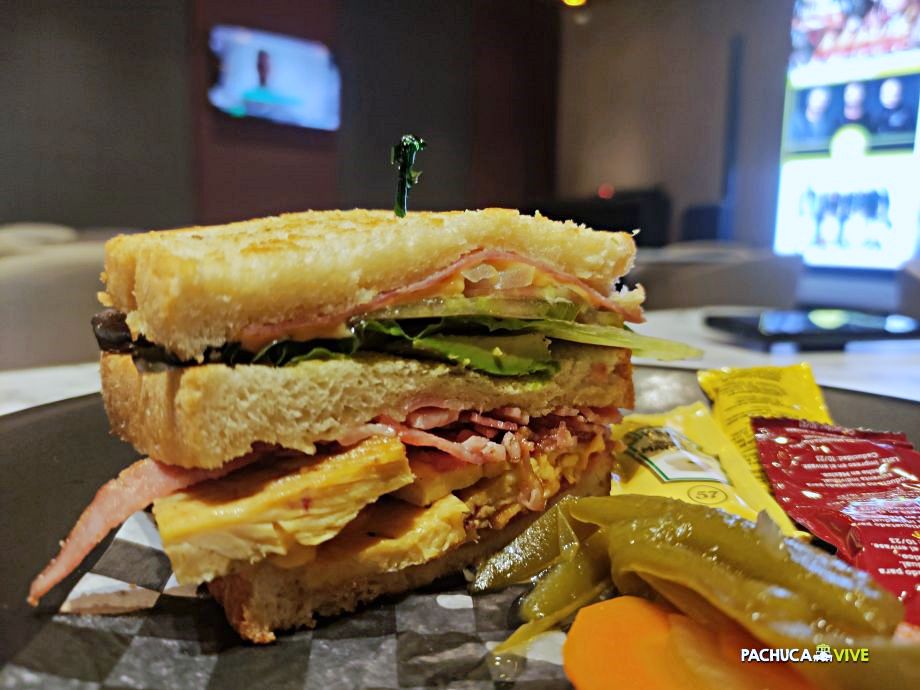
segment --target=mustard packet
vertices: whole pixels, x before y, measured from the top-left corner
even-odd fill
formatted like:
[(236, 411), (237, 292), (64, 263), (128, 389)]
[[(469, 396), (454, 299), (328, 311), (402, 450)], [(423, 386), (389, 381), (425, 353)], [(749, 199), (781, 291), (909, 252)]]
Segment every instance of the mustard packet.
[(800, 534), (782, 509), (751, 473), (746, 462), (721, 430), (705, 404), (697, 403), (657, 414), (631, 414), (612, 428), (613, 437), (626, 447), (617, 454), (611, 484), (611, 495), (627, 493), (667, 497), (718, 508), (756, 523), (759, 511), (765, 511), (787, 536)]
[(826, 424), (833, 424), (821, 392), (807, 362), (783, 367), (771, 366), (732, 369), (728, 368), (699, 371), (697, 377), (701, 388), (712, 401), (712, 412), (716, 420), (749, 465), (751, 472), (765, 490), (770, 491), (770, 486), (761, 466), (750, 420), (754, 417), (782, 417), (806, 420)]

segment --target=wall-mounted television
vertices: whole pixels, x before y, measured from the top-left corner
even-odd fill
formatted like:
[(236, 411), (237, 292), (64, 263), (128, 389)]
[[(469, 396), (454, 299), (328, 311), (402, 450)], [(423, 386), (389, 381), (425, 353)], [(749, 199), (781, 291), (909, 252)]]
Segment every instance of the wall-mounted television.
[(915, 3), (902, 0), (796, 0), (792, 21), (792, 51), (787, 76), (776, 230), (773, 247), (778, 254), (800, 254), (807, 266), (895, 270), (920, 251), (920, 151), (918, 145), (918, 105), (920, 101), (920, 28)]
[(218, 76), (208, 93), (209, 102), (220, 110), (234, 117), (249, 117), (266, 119), (274, 122), (321, 130), (338, 130), (340, 122), (341, 77), (329, 48), (322, 43), (238, 26), (216, 25), (210, 32), (209, 46), (219, 62)]

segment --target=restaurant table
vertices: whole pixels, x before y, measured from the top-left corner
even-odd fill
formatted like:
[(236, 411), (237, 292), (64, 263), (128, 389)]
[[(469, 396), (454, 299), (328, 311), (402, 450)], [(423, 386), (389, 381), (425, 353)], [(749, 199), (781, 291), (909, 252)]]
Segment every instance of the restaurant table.
[[(814, 351), (798, 352), (791, 349), (774, 348), (770, 353), (733, 345), (731, 335), (707, 327), (704, 322), (706, 316), (727, 311), (734, 313), (745, 310), (737, 307), (709, 307), (688, 309), (672, 309), (646, 312), (647, 321), (634, 329), (641, 334), (677, 340), (697, 347), (705, 351), (701, 359), (663, 363), (652, 360), (635, 359), (636, 363), (687, 369), (791, 364), (807, 360), (811, 365), (817, 380), (821, 385), (911, 400), (920, 402), (920, 340), (909, 340), (853, 343), (842, 351)], [(18, 370), (0, 371), (0, 415), (34, 406), (99, 391), (98, 362)]]

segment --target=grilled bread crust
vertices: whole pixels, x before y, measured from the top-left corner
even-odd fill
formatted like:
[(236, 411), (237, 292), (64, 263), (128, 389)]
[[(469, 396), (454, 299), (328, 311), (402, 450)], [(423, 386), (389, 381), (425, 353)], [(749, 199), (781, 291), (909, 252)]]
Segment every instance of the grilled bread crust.
[(295, 213), (220, 226), (200, 227), (119, 236), (106, 243), (103, 303), (126, 313), (133, 336), (141, 335), (186, 359), (201, 358), (206, 347), (235, 340), (246, 326), (276, 323), (312, 315), (337, 313), (372, 300), (377, 294), (421, 280), (467, 253), (482, 248), (506, 250), (546, 262), (583, 280), (605, 294), (632, 266), (636, 244), (628, 233), (596, 232), (576, 224), (523, 215), (514, 210), (490, 209), (439, 213), (415, 212), (400, 220), (390, 211), (352, 210)]
[(517, 406), (534, 415), (546, 414), (557, 406), (613, 406), (631, 409), (634, 399), (629, 350), (555, 342), (552, 346), (554, 358), (560, 362), (560, 371), (550, 379), (490, 376), (444, 364), (369, 353), (342, 359), (308, 361), (289, 367), (212, 364), (141, 372), (129, 355), (105, 353), (101, 356), (102, 394), (113, 432), (142, 453), (162, 462), (188, 467), (213, 468), (248, 452), (257, 441), (313, 453), (317, 442), (333, 440), (383, 414), (402, 421), (409, 406), (452, 402), (469, 409), (488, 410), (503, 406)]
[[(213, 580), (208, 586), (211, 593), (223, 607), (230, 623), (243, 638), (258, 643), (269, 643), (275, 640), (275, 631), (314, 626), (316, 616), (330, 616), (352, 611), (361, 605), (384, 595), (405, 592), (428, 584), (441, 577), (461, 570), (480, 561), (502, 548), (535, 520), (541, 513), (526, 513), (514, 519), (504, 529), (483, 531), (476, 541), (471, 541), (431, 561), (400, 570), (363, 576), (321, 587), (311, 586), (310, 565), (293, 569), (281, 569), (262, 561), (240, 572)], [(609, 494), (612, 456), (605, 451), (594, 455), (591, 464), (578, 482), (556, 496), (553, 503), (565, 496), (600, 496)]]

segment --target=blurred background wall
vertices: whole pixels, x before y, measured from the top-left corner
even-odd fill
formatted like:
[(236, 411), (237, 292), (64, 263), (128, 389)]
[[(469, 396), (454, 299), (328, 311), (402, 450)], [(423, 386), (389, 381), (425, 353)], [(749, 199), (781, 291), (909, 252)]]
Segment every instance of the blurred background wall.
[(5, 0), (0, 21), (0, 95), (3, 115), (0, 130), (0, 222), (39, 220), (78, 226), (156, 227), (185, 223), (194, 217), (191, 159), (192, 136), (187, 42), (188, 28), (187, 7), (179, 0), (84, 0), (64, 3), (59, 0)]
[[(389, 148), (403, 132), (413, 131), (431, 142), (419, 164), (427, 179), (413, 194), (415, 208), (445, 209), (497, 204), (519, 206), (554, 193), (559, 17), (557, 4), (540, 0), (406, 3), (398, 0), (260, 0), (87, 0), (80, 2), (13, 0), (4, 4), (4, 22), (0, 30), (0, 85), (9, 119), (0, 130), (0, 154), (11, 163), (0, 168), (0, 222), (45, 221), (74, 226), (166, 227), (198, 222), (218, 222), (290, 210), (359, 206), (390, 207), (394, 175), (388, 159)], [(215, 24), (234, 24), (320, 41), (330, 47), (342, 73), (342, 125), (338, 132), (302, 129), (249, 118), (240, 121), (218, 111), (207, 102), (207, 92), (219, 68), (208, 47), (208, 33)]]

